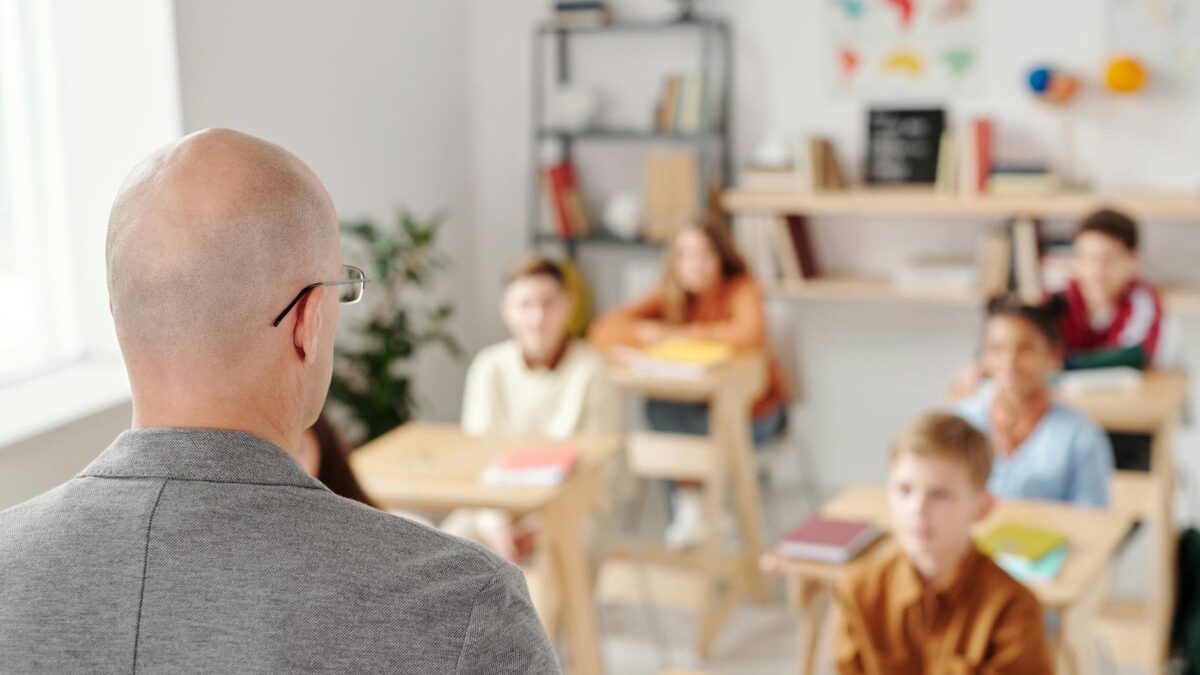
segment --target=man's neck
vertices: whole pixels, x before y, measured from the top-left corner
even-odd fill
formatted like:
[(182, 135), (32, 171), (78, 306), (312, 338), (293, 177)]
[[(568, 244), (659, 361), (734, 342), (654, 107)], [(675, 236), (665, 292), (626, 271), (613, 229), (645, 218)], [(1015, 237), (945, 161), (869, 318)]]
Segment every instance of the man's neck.
[(265, 415), (255, 405), (232, 405), (226, 401), (214, 402), (201, 399), (176, 403), (161, 399), (156, 400), (134, 394), (132, 427), (136, 429), (158, 427), (203, 428), (222, 429), (245, 432), (261, 437), (290, 453), (294, 453), (299, 446), (302, 430), (298, 433), (290, 433), (277, 416)]

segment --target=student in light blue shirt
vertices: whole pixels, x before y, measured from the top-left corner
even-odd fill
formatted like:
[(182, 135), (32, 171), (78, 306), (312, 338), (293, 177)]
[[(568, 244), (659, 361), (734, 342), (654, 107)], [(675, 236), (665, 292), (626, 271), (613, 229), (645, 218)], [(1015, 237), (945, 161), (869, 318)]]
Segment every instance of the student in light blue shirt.
[(1087, 507), (1107, 507), (1110, 501), (1109, 484), (1113, 470), (1112, 448), (1106, 434), (1081, 413), (1053, 400), (1047, 380), (1062, 362), (1061, 341), (1058, 330), (1060, 307), (1056, 304), (1030, 306), (1008, 297), (989, 302), (980, 362), (989, 381), (956, 407), (959, 414), (991, 438), (997, 453), (988, 488), (999, 498), (1039, 499), (1061, 501)]

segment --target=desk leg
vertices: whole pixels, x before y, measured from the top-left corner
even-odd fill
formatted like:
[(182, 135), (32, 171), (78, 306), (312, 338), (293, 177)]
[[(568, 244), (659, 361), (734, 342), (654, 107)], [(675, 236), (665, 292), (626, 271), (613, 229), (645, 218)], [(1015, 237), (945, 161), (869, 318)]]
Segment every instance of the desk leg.
[(740, 528), (741, 550), (743, 559), (742, 572), (749, 595), (759, 604), (765, 604), (768, 598), (766, 581), (759, 564), (764, 548), (765, 535), (763, 526), (762, 505), (754, 463), (749, 409), (739, 409), (735, 402), (719, 395), (712, 403), (712, 429), (714, 437), (724, 450), (727, 467), (732, 471), (734, 499)]
[(788, 595), (789, 603), (800, 616), (800, 625), (798, 631), (798, 661), (801, 675), (814, 675), (817, 671), (817, 655), (819, 648), (819, 643), (829, 604), (829, 592), (827, 586), (820, 582), (800, 579), (793, 577), (788, 579)]
[(546, 517), (548, 552), (553, 560), (554, 577), (557, 585), (572, 663), (572, 672), (578, 675), (598, 675), (604, 671), (591, 584), (591, 575), (579, 525), (582, 521), (582, 512), (573, 505), (559, 504), (547, 510)]

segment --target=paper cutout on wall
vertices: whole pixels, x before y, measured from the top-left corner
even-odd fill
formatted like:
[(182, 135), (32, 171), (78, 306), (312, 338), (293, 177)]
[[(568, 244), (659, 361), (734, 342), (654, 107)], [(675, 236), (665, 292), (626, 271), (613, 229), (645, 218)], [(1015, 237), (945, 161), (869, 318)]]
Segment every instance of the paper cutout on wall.
[(915, 0), (887, 0), (888, 4), (895, 8), (898, 13), (901, 26), (907, 28), (912, 25)]
[(1104, 52), (1109, 55), (1126, 54), (1136, 58), (1152, 76), (1147, 88), (1163, 95), (1194, 97), (1200, 96), (1200, 54), (1196, 42), (1200, 32), (1200, 0), (1105, 0), (1106, 20), (1106, 43)]
[(971, 12), (971, 0), (946, 0), (941, 7), (935, 14), (936, 18), (941, 21), (952, 21), (963, 17), (967, 15)]
[(860, 18), (863, 14), (866, 8), (866, 0), (835, 0), (847, 17), (853, 20)]
[(982, 56), (977, 47), (981, 43), (982, 21), (979, 2), (972, 0), (822, 0), (821, 5), (826, 30), (822, 31), (823, 39), (827, 40), (823, 65), (828, 85), (837, 93), (867, 100), (928, 99), (979, 90), (982, 73), (980, 66)]
[(961, 77), (965, 75), (974, 64), (975, 55), (972, 49), (966, 48), (957, 48), (947, 50), (942, 53), (942, 59), (952, 75), (957, 77)]
[(858, 53), (850, 48), (844, 47), (840, 50), (839, 57), (839, 62), (841, 66), (841, 78), (845, 81), (853, 79), (857, 74), (860, 61)]
[(884, 70), (894, 75), (901, 75), (916, 78), (921, 78), (924, 69), (920, 57), (911, 51), (907, 50), (901, 50), (894, 53), (887, 58), (883, 66)]

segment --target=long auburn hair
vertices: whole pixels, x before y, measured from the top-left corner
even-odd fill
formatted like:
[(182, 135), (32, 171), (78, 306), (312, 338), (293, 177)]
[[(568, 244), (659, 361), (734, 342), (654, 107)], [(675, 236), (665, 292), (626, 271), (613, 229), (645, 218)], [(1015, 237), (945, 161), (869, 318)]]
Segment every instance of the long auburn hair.
[(376, 504), (369, 498), (356, 479), (348, 463), (349, 447), (322, 411), (312, 428), (318, 440), (319, 452), (319, 466), (316, 478), (336, 494), (377, 508)]
[(687, 232), (698, 232), (703, 235), (719, 259), (722, 281), (726, 282), (746, 274), (748, 269), (746, 262), (736, 247), (728, 227), (718, 220), (710, 219), (706, 221), (689, 225), (676, 232), (672, 237), (665, 255), (665, 269), (662, 283), (664, 296), (664, 320), (673, 323), (682, 323), (686, 321), (693, 298), (683, 287), (675, 274), (675, 259), (678, 240)]

